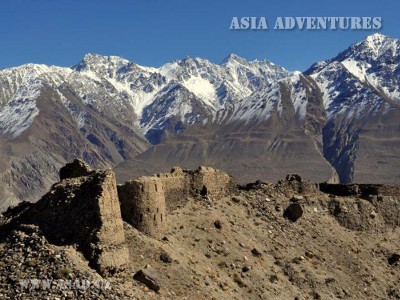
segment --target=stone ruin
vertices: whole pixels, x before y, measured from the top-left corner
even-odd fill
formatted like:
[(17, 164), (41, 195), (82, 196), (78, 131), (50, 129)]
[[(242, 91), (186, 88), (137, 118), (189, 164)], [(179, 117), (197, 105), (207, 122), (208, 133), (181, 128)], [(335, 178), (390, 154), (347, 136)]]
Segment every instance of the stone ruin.
[(277, 186), (278, 190), (286, 194), (296, 193), (313, 194), (317, 192), (318, 192), (318, 184), (312, 183), (308, 181), (303, 180), (298, 174), (288, 174), (285, 179), (279, 180)]
[(82, 162), (77, 160), (61, 169), (62, 180), (53, 186), (50, 191), (28, 209), (19, 217), (18, 222), (37, 225), (49, 241), (57, 245), (77, 245), (78, 250), (82, 252), (88, 261), (90, 266), (94, 268), (102, 274), (111, 274), (125, 268), (129, 260), (129, 254), (125, 242), (125, 238), (116, 185), (116, 179), (114, 174), (111, 170), (99, 171), (93, 171)]
[(118, 187), (118, 192), (121, 206), (122, 218), (140, 231), (157, 238), (160, 238), (166, 228), (166, 203), (163, 184), (155, 177), (141, 177), (141, 178), (128, 182), (124, 185)]
[(330, 211), (341, 224), (346, 227), (352, 229), (359, 229), (371, 227), (365, 215), (375, 219), (377, 211), (383, 220), (375, 220), (374, 224), (381, 222), (394, 227), (400, 226), (400, 215), (399, 211), (400, 203), (400, 185), (376, 184), (342, 184), (320, 183), (319, 190), (324, 193), (329, 194), (332, 198), (329, 207)]
[(221, 171), (207, 167), (199, 167), (196, 171), (183, 170), (180, 168), (173, 168), (169, 174), (159, 174), (152, 176), (141, 177), (118, 186), (118, 191), (119, 199), (121, 204), (122, 218), (127, 222), (139, 230), (147, 234), (156, 238), (160, 238), (167, 229), (166, 221), (168, 213), (182, 205), (192, 196), (194, 197), (200, 195), (209, 199), (214, 200), (224, 196), (235, 190), (237, 185), (232, 177)]
[(206, 196), (214, 199), (225, 196), (233, 191), (237, 189), (237, 184), (233, 178), (224, 172), (208, 167), (200, 166), (195, 172), (191, 172), (192, 184), (192, 193), (198, 193), (199, 191), (202, 196)]
[[(141, 177), (117, 186), (115, 175), (111, 170), (92, 170), (80, 160), (76, 160), (59, 170), (61, 181), (53, 185), (50, 191), (37, 203), (22, 205), (14, 209), (18, 216), (8, 225), (29, 224), (37, 225), (49, 242), (58, 245), (75, 245), (89, 261), (89, 265), (102, 274), (112, 274), (125, 268), (129, 262), (129, 252), (126, 244), (123, 223), (125, 221), (144, 233), (156, 238), (161, 238), (168, 228), (167, 224), (168, 214), (177, 208), (182, 206), (192, 197), (214, 201), (237, 191), (238, 187), (234, 179), (224, 172), (208, 167), (200, 167), (196, 170), (192, 171), (175, 168), (169, 173)], [(375, 208), (381, 213), (380, 223), (400, 224), (400, 215), (393, 212), (398, 212), (399, 198), (392, 199), (393, 195), (400, 196), (400, 186), (376, 185), (343, 185), (323, 183), (319, 185), (304, 181), (297, 175), (291, 174), (277, 184), (275, 188), (286, 194), (300, 193), (304, 194), (322, 192), (340, 196), (353, 196), (367, 199), (368, 203), (360, 202), (364, 199), (356, 199), (359, 206), (371, 216), (375, 216)], [(328, 207), (344, 226), (355, 228), (365, 228), (369, 223), (364, 220), (365, 215), (355, 211), (350, 215), (343, 213), (350, 208), (344, 200), (333, 198)], [(286, 213), (293, 221), (303, 213), (299, 210)]]
[(189, 197), (201, 194), (209, 199), (216, 199), (225, 195), (237, 187), (233, 178), (223, 172), (211, 168), (201, 167), (193, 172), (174, 167), (170, 174), (160, 174), (153, 176), (142, 177), (117, 186), (114, 172), (110, 170), (91, 170), (83, 161), (75, 160), (60, 169), (60, 182), (53, 185), (50, 191), (34, 204), (26, 203), (12, 210), (19, 216), (6, 226), (12, 228), (21, 224), (31, 224), (37, 226), (50, 243), (57, 245), (76, 245), (77, 249), (82, 252), (91, 267), (97, 270), (100, 274), (111, 275), (127, 267), (129, 260), (129, 253), (126, 243), (123, 225), (123, 221), (128, 222), (141, 232), (156, 238), (161, 238), (167, 227), (167, 219), (168, 213), (185, 203)]

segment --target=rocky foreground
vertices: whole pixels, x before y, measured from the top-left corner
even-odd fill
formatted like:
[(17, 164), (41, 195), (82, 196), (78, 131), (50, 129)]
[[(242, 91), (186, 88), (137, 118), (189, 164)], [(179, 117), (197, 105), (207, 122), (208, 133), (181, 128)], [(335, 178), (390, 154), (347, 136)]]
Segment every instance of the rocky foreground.
[[(149, 182), (157, 182), (156, 178), (191, 179), (185, 199), (181, 199), (172, 205), (167, 202), (172, 197), (166, 185), (171, 179), (164, 180), (165, 199), (168, 215), (158, 238), (146, 233), (128, 219), (124, 219), (125, 213), (118, 210), (118, 189), (113, 171), (93, 171), (79, 161), (62, 168), (61, 179), (37, 204), (24, 203), (2, 214), (0, 233), (0, 299), (400, 299), (400, 188), (395, 186), (313, 184), (302, 181), (299, 176), (292, 175), (276, 184), (259, 182), (233, 188), (221, 189), (219, 194), (215, 193), (218, 182), (209, 186), (205, 178), (211, 176), (229, 178), (205, 167), (194, 172), (175, 170), (170, 175), (151, 177)], [(202, 189), (193, 189), (193, 182), (199, 182), (200, 177), (204, 184)], [(141, 178), (137, 184), (149, 181)]]

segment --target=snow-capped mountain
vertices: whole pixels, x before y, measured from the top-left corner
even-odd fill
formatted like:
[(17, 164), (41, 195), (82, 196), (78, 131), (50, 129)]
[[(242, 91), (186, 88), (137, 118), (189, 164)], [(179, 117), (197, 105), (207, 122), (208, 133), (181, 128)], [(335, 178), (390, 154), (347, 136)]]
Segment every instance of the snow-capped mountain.
[[(172, 163), (193, 168), (197, 164), (208, 164), (227, 169), (236, 176), (245, 180), (253, 180), (255, 176), (275, 180), (289, 172), (298, 172), (313, 180), (339, 180), (343, 182), (384, 182), (388, 183), (400, 181), (400, 124), (399, 75), (400, 61), (399, 40), (377, 34), (373, 34), (362, 41), (353, 45), (332, 59), (316, 63), (304, 73), (295, 72), (276, 80), (272, 80), (263, 84), (243, 99), (217, 111), (215, 119), (204, 126), (208, 134), (199, 126), (192, 127), (175, 139), (156, 146), (135, 158), (131, 164), (124, 162), (125, 167), (135, 165), (137, 169), (156, 171), (163, 165), (166, 171)], [(122, 175), (126, 174), (122, 164), (118, 169)]]
[(17, 199), (33, 200), (56, 179), (59, 166), (77, 156), (95, 166), (110, 167), (119, 164), (120, 174), (154, 172), (177, 165), (194, 167), (198, 164), (207, 164), (226, 169), (243, 180), (264, 179), (276, 179), (290, 172), (297, 172), (312, 180), (370, 181), (399, 182), (399, 147), (400, 67), (400, 41), (377, 33), (353, 45), (332, 59), (316, 63), (306, 72), (290, 72), (266, 60), (249, 61), (232, 54), (218, 64), (199, 58), (186, 58), (168, 63), (158, 68), (141, 66), (120, 57), (88, 54), (77, 64), (70, 68), (30, 64), (0, 71), (0, 174), (4, 185), (0, 185), (0, 197), (6, 200), (5, 207)]
[[(116, 118), (120, 118), (122, 113), (123, 120), (129, 123), (133, 121), (143, 134), (147, 135), (150, 141), (154, 143), (158, 142), (161, 138), (153, 137), (156, 131), (161, 133), (165, 129), (185, 127), (208, 118), (217, 111), (237, 102), (252, 93), (265, 84), (287, 76), (288, 72), (281, 67), (276, 66), (268, 61), (257, 61), (249, 62), (235, 55), (229, 55), (221, 65), (214, 64), (207, 60), (198, 58), (186, 58), (182, 60), (166, 64), (159, 68), (153, 68), (140, 66), (122, 58), (114, 56), (107, 57), (94, 54), (87, 54), (80, 63), (70, 68), (30, 64), (1, 71), (0, 76), (1, 89), (0, 94), (0, 107), (7, 105), (23, 113), (14, 103), (20, 98), (29, 100), (30, 104), (24, 105), (24, 109), (33, 117), (37, 111), (34, 105), (34, 99), (38, 94), (38, 87), (43, 83), (57, 89), (64, 85), (68, 85), (84, 104), (102, 112), (106, 107), (108, 112), (112, 113)], [(6, 127), (10, 125), (6, 118), (13, 114), (7, 106), (0, 118), (4, 134), (16, 129)], [(19, 120), (30, 117), (18, 115)]]
[[(324, 140), (324, 155), (336, 169), (344, 182), (361, 181), (371, 181), (372, 177), (379, 181), (393, 182), (398, 180), (400, 174), (391, 168), (398, 165), (398, 151), (397, 153), (399, 123), (395, 121), (400, 105), (400, 96), (399, 92), (400, 84), (400, 41), (380, 34), (374, 34), (348, 48), (333, 59), (318, 63), (313, 66), (305, 73), (315, 80), (321, 91), (328, 120), (323, 132)], [(384, 150), (381, 145), (385, 145)]]
[[(81, 157), (93, 165), (101, 167), (112, 166), (144, 151), (152, 144), (158, 144), (167, 132), (178, 133), (193, 125), (213, 119), (217, 111), (239, 101), (263, 85), (288, 75), (287, 71), (267, 61), (249, 62), (231, 54), (220, 66), (199, 58), (187, 58), (167, 64), (158, 68), (144, 67), (119, 57), (88, 54), (78, 64), (70, 68), (32, 64), (25, 65), (0, 71), (0, 150), (4, 159), (0, 164), (3, 182), (7, 182), (0, 190), (0, 196), (7, 199), (6, 203), (11, 203), (17, 198), (35, 199), (58, 176), (55, 172), (59, 166), (76, 156)], [(26, 193), (34, 189), (34, 193)]]
[[(400, 44), (399, 40), (384, 36), (384, 35), (377, 33), (366, 38), (365, 40), (355, 44), (341, 53), (333, 59), (316, 64), (305, 73), (318, 75), (327, 68), (331, 68), (332, 72), (342, 70), (351, 73), (361, 84), (366, 85), (374, 89), (384, 97), (400, 100), (400, 93), (399, 89), (400, 83), (400, 68), (399, 64), (400, 56)], [(334, 97), (327, 97), (326, 99), (328, 107)]]
[[(289, 96), (289, 100), (293, 105), (294, 112), (299, 119), (304, 119), (306, 112), (307, 99), (306, 98), (306, 90), (301, 84), (301, 72), (295, 72), (295, 73), (283, 79), (270, 82), (272, 83), (267, 84), (261, 89), (257, 90), (241, 101), (232, 106), (232, 110), (222, 110), (219, 114), (218, 123), (241, 121), (255, 123), (264, 122), (268, 120), (275, 111), (280, 115), (283, 109), (283, 104), (282, 97)], [(289, 95), (283, 95), (282, 86), (290, 86), (290, 90)]]
[[(124, 99), (130, 105), (137, 117), (136, 124), (151, 143), (155, 144), (159, 143), (165, 130), (176, 132), (194, 124), (213, 117), (217, 111), (222, 110), (246, 97), (266, 84), (288, 76), (288, 71), (268, 61), (249, 61), (232, 54), (225, 59), (220, 66), (205, 59), (189, 57), (163, 65), (159, 68), (142, 67), (119, 57), (105, 57), (88, 53), (80, 63), (73, 67), (74, 70), (89, 78), (108, 87), (110, 93), (117, 94)], [(89, 102), (92, 97), (83, 95)]]

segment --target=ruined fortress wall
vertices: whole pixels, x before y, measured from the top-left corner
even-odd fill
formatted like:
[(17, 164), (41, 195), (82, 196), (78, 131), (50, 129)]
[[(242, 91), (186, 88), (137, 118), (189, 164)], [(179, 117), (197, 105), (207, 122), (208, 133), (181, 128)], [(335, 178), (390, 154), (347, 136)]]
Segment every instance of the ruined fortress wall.
[(133, 181), (129, 181), (124, 184), (120, 185), (117, 186), (118, 196), (120, 204), (121, 215), (124, 222), (125, 221), (134, 226), (136, 215), (135, 207), (133, 202), (135, 201), (135, 192), (133, 191), (140, 189), (139, 187), (135, 186), (135, 182)]
[(115, 175), (112, 171), (105, 171), (102, 184), (99, 189), (98, 201), (95, 202), (98, 206), (99, 215), (101, 226), (96, 234), (98, 242), (99, 240), (101, 252), (96, 258), (96, 262), (101, 273), (106, 273), (108, 268), (120, 268), (127, 264), (129, 259), (129, 253), (125, 243), (125, 237), (123, 228), (123, 224), (120, 207), (117, 191), (117, 187)]
[(93, 173), (93, 171), (87, 164), (82, 161), (76, 158), (73, 162), (69, 163), (68, 163), (60, 169), (59, 173), (60, 177), (60, 181), (61, 180), (69, 178), (74, 178), (91, 175), (89, 174)]
[(160, 181), (164, 188), (164, 192), (167, 212), (168, 213), (185, 204), (191, 195), (191, 178), (190, 174), (179, 169), (175, 169), (169, 174), (159, 174), (157, 175)]
[(145, 176), (118, 186), (118, 194), (123, 220), (129, 223), (137, 229), (147, 234), (156, 238), (161, 238), (167, 227), (167, 214), (187, 202), (190, 196), (195, 196), (203, 193), (206, 189), (206, 195), (212, 198), (222, 197), (238, 187), (232, 177), (225, 173), (211, 168), (202, 167), (195, 171), (187, 171), (179, 168), (175, 168), (168, 174), (158, 174), (154, 176)]
[(236, 183), (233, 178), (226, 173), (209, 167), (205, 167), (201, 166), (195, 171), (192, 176), (192, 188), (194, 193), (199, 193), (204, 196), (208, 196), (212, 198), (222, 197), (236, 189), (237, 187)]
[(183, 170), (179, 168), (175, 168), (168, 174), (158, 174), (157, 176), (164, 187), (165, 198), (166, 200), (167, 212), (169, 212), (184, 204), (190, 196), (196, 196), (200, 195), (207, 196), (214, 198), (222, 197), (236, 189), (237, 187), (236, 183), (233, 178), (224, 172), (208, 167), (200, 167), (195, 171)]
[[(366, 203), (381, 215), (386, 225), (395, 227), (400, 224), (400, 215), (399, 211), (400, 203), (400, 186), (393, 185), (373, 184), (334, 184), (320, 183), (320, 191), (337, 196), (346, 197), (352, 197), (365, 199), (366, 201), (359, 203)], [(347, 215), (347, 223), (356, 222), (356, 217), (353, 215)], [(347, 199), (346, 201), (342, 201), (343, 203), (351, 201)], [(364, 225), (368, 223), (363, 222)], [(369, 215), (368, 213), (363, 215)]]
[(133, 226), (139, 230), (156, 238), (160, 238), (166, 229), (166, 205), (163, 185), (159, 178), (152, 176), (154, 177), (143, 177), (126, 183), (126, 184), (118, 186), (118, 193), (121, 206), (122, 218)]
[(103, 274), (112, 273), (125, 267), (129, 260), (129, 254), (125, 244), (125, 238), (116, 187), (115, 173), (109, 171), (97, 171), (88, 176), (67, 178), (54, 185), (51, 190), (22, 217), (23, 222), (30, 223), (38, 225), (48, 240), (53, 243), (61, 245), (77, 244), (79, 249), (89, 261), (91, 266)]

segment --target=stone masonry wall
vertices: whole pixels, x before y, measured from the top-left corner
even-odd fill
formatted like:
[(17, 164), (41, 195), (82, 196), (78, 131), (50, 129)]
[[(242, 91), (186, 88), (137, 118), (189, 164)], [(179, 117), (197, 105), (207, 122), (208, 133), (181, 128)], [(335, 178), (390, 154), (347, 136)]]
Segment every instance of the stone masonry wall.
[(166, 227), (166, 204), (163, 185), (159, 179), (153, 176), (154, 177), (144, 177), (128, 182), (123, 185), (118, 187), (119, 198), (121, 205), (122, 218), (139, 230), (147, 234), (156, 238), (160, 238), (164, 232)]
[(70, 245), (77, 244), (78, 248), (89, 261), (89, 265), (103, 274), (111, 274), (125, 267), (129, 260), (129, 254), (126, 245), (116, 186), (115, 174), (110, 170), (104, 171), (94, 171), (91, 175), (71, 178), (67, 178), (54, 185), (48, 194), (30, 208), (21, 218), (22, 223), (30, 223), (38, 225), (48, 240), (52, 243), (62, 245)]
[(101, 184), (100, 192), (97, 200), (101, 225), (99, 229), (96, 233), (96, 240), (98, 240), (101, 250), (99, 254), (95, 259), (99, 269), (103, 273), (111, 268), (119, 268), (123, 267), (128, 263), (129, 257), (129, 253), (127, 248), (125, 245), (125, 237), (118, 195), (115, 174), (111, 171), (106, 171), (104, 175), (104, 180)]
[(166, 206), (167, 212), (170, 212), (181, 206), (183, 206), (191, 195), (191, 187), (192, 177), (187, 170), (186, 172), (180, 168), (175, 168), (171, 170), (171, 173), (159, 174), (156, 175), (159, 179), (164, 188), (164, 193), (166, 201)]
[(168, 174), (158, 174), (154, 176), (142, 177), (118, 186), (118, 193), (121, 206), (122, 218), (139, 230), (156, 238), (160, 238), (167, 228), (167, 214), (178, 207), (183, 205), (188, 201), (189, 197), (199, 195), (207, 196), (214, 200), (224, 196), (236, 188), (236, 184), (232, 177), (221, 171), (205, 167), (201, 167), (195, 171), (183, 170), (179, 168), (175, 168)]
[(208, 196), (215, 199), (215, 198), (222, 197), (236, 189), (237, 185), (234, 179), (226, 173), (219, 170), (214, 169), (209, 167), (200, 166), (192, 175), (192, 183), (193, 193), (199, 193), (204, 196)]

